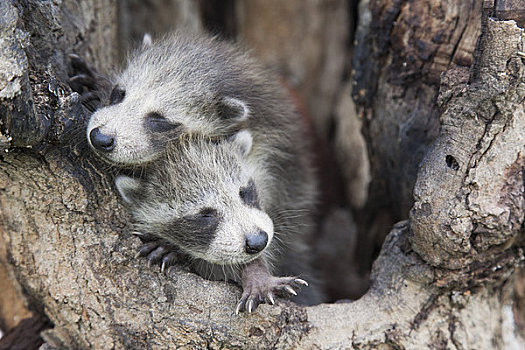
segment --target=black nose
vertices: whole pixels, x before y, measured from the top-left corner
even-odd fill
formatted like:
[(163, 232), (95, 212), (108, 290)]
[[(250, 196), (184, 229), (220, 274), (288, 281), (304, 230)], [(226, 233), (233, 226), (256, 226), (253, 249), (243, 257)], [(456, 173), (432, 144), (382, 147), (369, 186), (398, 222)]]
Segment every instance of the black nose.
[(246, 235), (245, 251), (249, 254), (255, 254), (261, 252), (266, 246), (268, 242), (268, 234), (264, 231), (260, 231), (257, 233)]
[(99, 128), (95, 128), (90, 132), (89, 136), (92, 146), (98, 150), (105, 152), (109, 152), (113, 150), (115, 145), (114, 139), (112, 136), (106, 135), (100, 132)]

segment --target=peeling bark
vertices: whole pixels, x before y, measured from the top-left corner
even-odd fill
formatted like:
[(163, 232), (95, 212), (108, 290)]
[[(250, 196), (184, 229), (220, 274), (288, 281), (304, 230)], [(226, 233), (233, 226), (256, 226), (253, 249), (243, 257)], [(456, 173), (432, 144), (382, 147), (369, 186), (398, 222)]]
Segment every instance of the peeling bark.
[[(228, 348), (233, 349), (288, 348), (348, 349), (497, 348), (522, 347), (525, 341), (519, 327), (516, 299), (521, 296), (515, 268), (523, 264), (524, 180), (524, 130), (525, 61), (519, 52), (524, 52), (525, 34), (513, 21), (486, 20), (473, 74), (461, 69), (443, 75), (440, 96), (442, 129), (418, 173), (414, 209), (409, 220), (394, 225), (373, 267), (371, 288), (362, 298), (353, 302), (302, 307), (283, 301), (276, 306), (261, 305), (255, 314), (233, 315), (241, 288), (225, 282), (208, 281), (177, 266), (164, 275), (144, 261), (132, 259), (140, 241), (126, 233), (127, 216), (112, 189), (112, 174), (86, 152), (83, 134), (85, 112), (75, 94), (67, 87), (65, 54), (71, 52), (72, 42), (88, 27), (78, 24), (99, 21), (96, 27), (107, 31), (112, 25), (81, 10), (82, 6), (106, 6), (109, 14), (113, 5), (88, 1), (51, 3), (37, 10), (36, 2), (0, 2), (2, 40), (0, 50), (0, 91), (2, 98), (0, 121), (2, 144), (8, 151), (0, 155), (0, 261), (6, 268), (11, 281), (22, 289), (26, 304), (35, 314), (44, 316), (53, 327), (42, 333), (47, 348)], [(99, 41), (93, 41), (94, 47), (78, 46), (92, 55), (102, 52)], [(106, 53), (98, 57), (103, 66), (118, 56)], [(70, 31), (61, 31), (56, 23), (70, 24)], [(390, 100), (386, 90), (377, 94)], [(460, 45), (453, 50), (457, 58)]]

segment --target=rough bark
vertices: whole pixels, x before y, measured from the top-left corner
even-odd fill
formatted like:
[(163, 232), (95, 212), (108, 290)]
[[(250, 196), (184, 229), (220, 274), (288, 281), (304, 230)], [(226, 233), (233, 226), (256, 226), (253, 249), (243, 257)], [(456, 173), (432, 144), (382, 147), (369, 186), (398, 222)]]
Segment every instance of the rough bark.
[[(66, 54), (73, 52), (80, 54), (88, 60), (97, 63), (100, 70), (106, 72), (113, 66), (117, 51), (111, 43), (115, 41), (116, 28), (113, 21), (117, 10), (112, 2), (88, 0), (81, 2), (68, 1), (59, 6), (55, 4), (31, 1), (13, 2), (4, 1), (0, 2), (0, 95), (0, 140), (1, 158), (17, 147), (23, 149), (33, 149), (35, 153), (45, 153), (49, 146), (80, 135), (75, 131), (74, 125), (83, 124), (84, 112), (78, 101), (78, 95), (71, 95), (67, 85)], [(1, 323), (0, 327), (5, 331), (9, 331), (23, 318), (33, 315), (27, 308), (34, 310), (34, 305), (29, 305), (22, 295), (23, 289), (16, 281), (15, 271), (8, 269), (6, 244), (0, 244), (0, 270), (2, 291), (0, 301)], [(2, 189), (13, 185), (2, 177)], [(0, 212), (3, 216), (4, 209), (0, 207)]]
[(359, 23), (356, 35), (352, 69), (354, 79), (353, 96), (358, 108), (358, 114), (364, 123), (363, 132), (367, 141), (371, 167), (371, 181), (368, 199), (363, 211), (359, 214), (360, 264), (365, 271), (371, 263), (375, 251), (381, 244), (392, 223), (407, 217), (413, 202), (412, 191), (416, 178), (417, 168), (431, 143), (439, 133), (439, 109), (435, 102), (439, 91), (440, 73), (455, 65), (470, 67), (474, 50), (480, 31), (481, 1), (434, 0), (420, 1), (394, 0), (363, 0), (359, 6)]
[[(373, 267), (371, 289), (356, 302), (301, 307), (283, 301), (276, 306), (263, 305), (253, 314), (233, 315), (240, 288), (225, 282), (212, 282), (176, 267), (164, 275), (141, 260), (132, 259), (140, 241), (126, 233), (127, 216), (112, 189), (110, 174), (86, 152), (82, 132), (84, 113), (77, 96), (66, 85), (65, 53), (69, 52), (81, 25), (67, 31), (51, 30), (55, 22), (94, 21), (81, 7), (96, 4), (86, 0), (72, 10), (73, 2), (51, 3), (36, 12), (34, 2), (0, 3), (3, 44), (0, 51), (1, 143), (7, 151), (0, 158), (0, 260), (19, 287), (32, 311), (47, 318), (53, 327), (42, 333), (48, 348), (243, 348), (395, 349), (450, 348), (506, 348), (525, 344), (516, 327), (515, 297), (520, 295), (513, 272), (523, 261), (524, 182), (522, 153), (525, 142), (518, 131), (525, 121), (523, 106), (525, 95), (525, 33), (512, 21), (487, 20), (471, 84), (444, 76), (441, 96), (443, 129), (420, 170), (412, 220), (394, 225)], [(472, 217), (455, 216), (459, 208)], [(450, 225), (450, 217), (464, 219)], [(30, 36), (34, 33), (53, 33), (46, 36)], [(89, 48), (87, 52), (102, 52), (100, 48)], [(476, 232), (473, 223), (484, 229)], [(489, 186), (482, 190), (474, 184)]]
[(515, 50), (523, 50), (523, 30), (510, 21), (496, 25), (489, 19), (479, 47), (483, 49), (472, 75), (473, 80), (469, 81), (468, 71), (452, 70), (443, 76), (444, 85), (439, 100), (445, 110), (441, 117), (441, 132), (422, 162), (414, 192), (415, 203), (411, 213), (414, 249), (432, 264), (449, 268), (461, 268), (477, 260), (489, 261), (515, 241), (523, 229), (525, 214), (524, 180), (525, 158), (525, 92), (523, 60)]

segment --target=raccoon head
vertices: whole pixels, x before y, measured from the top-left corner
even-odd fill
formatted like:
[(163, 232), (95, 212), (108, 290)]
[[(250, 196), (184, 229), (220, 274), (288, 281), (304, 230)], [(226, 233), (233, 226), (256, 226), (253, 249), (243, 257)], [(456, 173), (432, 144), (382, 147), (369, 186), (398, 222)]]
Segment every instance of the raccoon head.
[(238, 77), (240, 72), (230, 72), (231, 68), (221, 61), (221, 55), (213, 52), (213, 45), (205, 41), (195, 43), (189, 40), (175, 38), (158, 44), (143, 45), (142, 50), (129, 60), (128, 66), (118, 77), (109, 98), (109, 105), (95, 112), (91, 117), (87, 130), (87, 139), (93, 150), (108, 162), (122, 166), (134, 166), (143, 164), (156, 159), (165, 149), (168, 142), (177, 138), (182, 134), (199, 133), (210, 136), (223, 136), (233, 134), (250, 113), (248, 104), (242, 96), (241, 91), (246, 90), (244, 86), (231, 87), (226, 84), (234, 85), (232, 76)]
[(116, 186), (122, 197), (128, 204), (133, 215), (136, 229), (174, 244), (191, 256), (217, 264), (244, 264), (265, 253), (273, 238), (273, 222), (263, 210), (263, 205), (246, 156), (251, 151), (252, 139), (249, 131), (241, 131), (228, 140), (215, 143), (205, 140), (192, 140), (168, 152), (172, 153), (154, 173), (142, 180), (121, 176), (116, 178)]

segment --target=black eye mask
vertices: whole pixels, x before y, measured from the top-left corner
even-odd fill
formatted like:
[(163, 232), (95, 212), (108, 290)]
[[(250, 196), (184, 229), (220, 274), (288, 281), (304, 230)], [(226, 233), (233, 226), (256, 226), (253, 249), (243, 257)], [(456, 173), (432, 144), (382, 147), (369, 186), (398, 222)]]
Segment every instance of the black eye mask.
[(182, 246), (196, 248), (200, 250), (206, 250), (213, 240), (221, 219), (217, 211), (212, 208), (205, 208), (196, 214), (182, 217), (173, 221), (168, 229), (167, 235), (172, 236), (174, 241), (179, 243)]
[(260, 209), (259, 201), (257, 193), (257, 190), (253, 181), (251, 179), (247, 186), (240, 189), (239, 194), (244, 203), (248, 206)]

